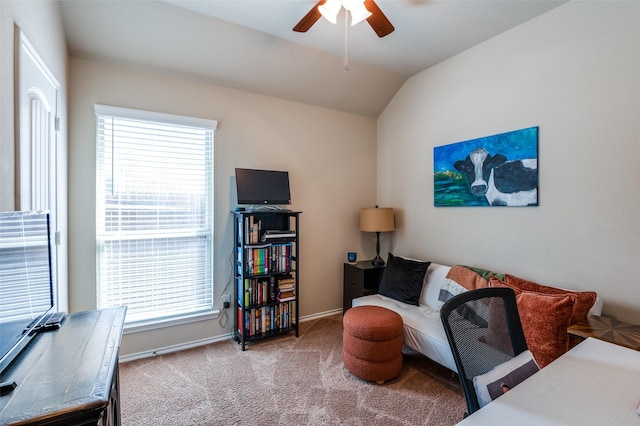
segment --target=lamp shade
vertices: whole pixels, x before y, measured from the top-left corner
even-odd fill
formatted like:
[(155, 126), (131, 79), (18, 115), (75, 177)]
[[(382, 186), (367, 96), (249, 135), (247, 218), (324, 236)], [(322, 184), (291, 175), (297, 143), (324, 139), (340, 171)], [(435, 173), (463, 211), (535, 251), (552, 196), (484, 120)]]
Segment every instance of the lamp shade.
[(394, 217), (392, 208), (362, 208), (360, 214), (360, 230), (366, 232), (387, 232), (394, 231)]
[(351, 26), (352, 26), (370, 17), (373, 14), (367, 10), (363, 2), (357, 2), (354, 6), (350, 11), (352, 18)]
[(318, 10), (325, 19), (334, 24), (338, 23), (337, 22), (337, 16), (342, 6), (341, 0), (327, 0), (324, 4), (318, 7)]

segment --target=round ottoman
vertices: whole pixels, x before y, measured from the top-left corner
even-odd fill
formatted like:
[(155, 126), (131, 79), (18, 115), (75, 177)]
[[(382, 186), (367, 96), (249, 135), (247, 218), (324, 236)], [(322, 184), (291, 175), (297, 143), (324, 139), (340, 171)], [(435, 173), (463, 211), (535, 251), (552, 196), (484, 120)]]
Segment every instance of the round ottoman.
[(400, 315), (388, 309), (377, 306), (358, 306), (347, 310), (343, 318), (343, 359), (345, 367), (353, 374), (362, 379), (382, 383), (398, 376), (402, 369), (403, 322)]

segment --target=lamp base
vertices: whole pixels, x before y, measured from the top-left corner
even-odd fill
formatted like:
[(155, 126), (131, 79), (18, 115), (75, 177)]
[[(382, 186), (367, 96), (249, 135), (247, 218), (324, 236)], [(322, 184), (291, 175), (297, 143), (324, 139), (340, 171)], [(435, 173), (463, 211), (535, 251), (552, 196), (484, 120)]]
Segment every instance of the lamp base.
[(373, 266), (378, 267), (385, 266), (385, 262), (378, 254), (371, 262)]

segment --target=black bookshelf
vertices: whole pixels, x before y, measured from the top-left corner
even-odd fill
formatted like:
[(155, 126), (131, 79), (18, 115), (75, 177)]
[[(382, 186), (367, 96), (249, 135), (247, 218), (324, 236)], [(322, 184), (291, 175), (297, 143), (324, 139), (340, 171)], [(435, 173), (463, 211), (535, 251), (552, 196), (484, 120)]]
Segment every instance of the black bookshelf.
[(244, 351), (248, 342), (264, 339), (292, 332), (299, 336), (299, 217), (301, 212), (286, 210), (260, 210), (256, 211), (233, 211), (235, 228), (234, 249), (235, 284), (234, 299), (234, 337)]

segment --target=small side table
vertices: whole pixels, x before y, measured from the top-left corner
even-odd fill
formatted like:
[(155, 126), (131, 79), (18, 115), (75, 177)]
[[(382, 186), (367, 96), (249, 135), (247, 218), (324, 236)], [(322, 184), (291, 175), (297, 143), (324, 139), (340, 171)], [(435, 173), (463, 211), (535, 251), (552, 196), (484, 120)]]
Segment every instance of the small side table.
[(372, 265), (371, 260), (365, 260), (354, 263), (344, 263), (343, 298), (343, 313), (347, 311), (352, 305), (352, 300), (359, 297), (377, 293), (382, 277), (384, 270), (384, 266), (377, 267)]
[(636, 350), (640, 350), (640, 326), (624, 322), (610, 317), (602, 316), (589, 316), (586, 322), (581, 322), (573, 325), (568, 328), (568, 334), (585, 339), (589, 337), (592, 337)]

